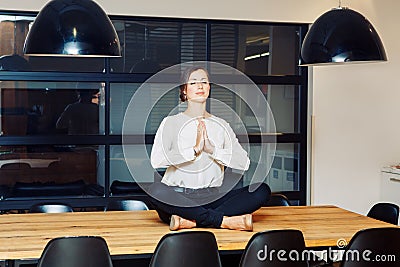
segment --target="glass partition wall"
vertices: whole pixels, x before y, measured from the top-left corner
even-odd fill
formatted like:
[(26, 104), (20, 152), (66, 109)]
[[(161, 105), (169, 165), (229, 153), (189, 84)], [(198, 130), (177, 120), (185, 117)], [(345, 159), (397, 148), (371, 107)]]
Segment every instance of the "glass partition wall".
[[(300, 45), (308, 26), (304, 24), (184, 19), (110, 16), (119, 36), (123, 54), (121, 58), (103, 59), (99, 58), (35, 57), (25, 56), (22, 51), (24, 40), (36, 14), (24, 12), (4, 12), (0, 16), (0, 211), (28, 209), (35, 202), (60, 201), (76, 207), (102, 207), (112, 198), (135, 197), (146, 201), (147, 196), (135, 182), (150, 183), (159, 178), (163, 170), (158, 170), (151, 174), (144, 173), (149, 162), (140, 155), (131, 154), (131, 158), (124, 158), (122, 146), (122, 128), (125, 112), (131, 98), (142, 83), (159, 71), (176, 64), (192, 61), (211, 61), (225, 64), (241, 71), (250, 77), (270, 105), (276, 123), (276, 151), (273, 155), (267, 151), (265, 161), (259, 159), (260, 150), (265, 148), (261, 142), (270, 142), (258, 137), (264, 134), (262, 129), (256, 128), (254, 115), (239, 96), (221, 87), (213, 86), (211, 97), (222, 102), (235, 111), (243, 122), (248, 135), (245, 139), (249, 141), (251, 163), (249, 171), (243, 175), (238, 186), (247, 185), (254, 170), (257, 166), (263, 170), (263, 180), (270, 185), (272, 191), (285, 193), (294, 204), (306, 204), (307, 128), (307, 69), (298, 66)], [(178, 105), (178, 88), (163, 96), (157, 103), (151, 113), (144, 132), (135, 133), (131, 146), (136, 147), (144, 138), (147, 151), (150, 153), (155, 133), (162, 118)], [(137, 170), (133, 176), (128, 168), (127, 161)], [(272, 158), (273, 162), (270, 171), (265, 163)], [(153, 91), (148, 94), (150, 100), (157, 92)], [(232, 87), (241, 87), (233, 82)], [(208, 109), (214, 112), (211, 104)]]

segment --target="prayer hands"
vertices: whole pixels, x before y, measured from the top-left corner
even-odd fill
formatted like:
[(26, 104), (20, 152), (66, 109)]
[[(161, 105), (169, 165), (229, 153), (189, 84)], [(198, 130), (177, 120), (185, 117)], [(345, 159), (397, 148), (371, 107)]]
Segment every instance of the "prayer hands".
[(200, 119), (197, 127), (196, 144), (194, 147), (194, 149), (196, 156), (200, 154), (203, 150), (204, 146), (204, 124), (200, 123)]
[(212, 154), (214, 153), (214, 146), (210, 141), (208, 137), (207, 130), (204, 121), (203, 121), (199, 119), (199, 123), (197, 127), (196, 146), (195, 144), (194, 150), (196, 151), (196, 155), (198, 155), (203, 151), (207, 153)]

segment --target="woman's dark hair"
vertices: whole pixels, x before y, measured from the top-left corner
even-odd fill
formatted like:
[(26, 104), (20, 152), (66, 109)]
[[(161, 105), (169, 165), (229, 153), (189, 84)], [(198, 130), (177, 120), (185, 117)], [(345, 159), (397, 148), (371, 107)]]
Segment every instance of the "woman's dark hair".
[(210, 78), (207, 70), (203, 67), (197, 66), (195, 66), (187, 68), (181, 75), (180, 90), (180, 100), (183, 102), (187, 101), (185, 91), (186, 91), (187, 83), (191, 74), (196, 71), (199, 70), (203, 70), (206, 74), (209, 81), (210, 79), (208, 78)]

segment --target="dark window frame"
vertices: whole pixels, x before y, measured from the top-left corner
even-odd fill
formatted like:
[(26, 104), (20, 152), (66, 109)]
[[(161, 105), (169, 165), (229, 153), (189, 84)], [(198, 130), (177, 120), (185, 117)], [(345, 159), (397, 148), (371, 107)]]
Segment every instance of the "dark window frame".
[[(86, 198), (77, 197), (49, 198), (38, 198), (22, 200), (0, 200), (0, 210), (27, 209), (34, 203), (45, 202), (62, 201), (75, 207), (85, 208), (90, 207), (103, 207), (111, 197), (109, 191), (110, 183), (110, 146), (122, 144), (122, 135), (110, 135), (110, 105), (106, 100), (105, 111), (105, 135), (77, 136), (47, 136), (43, 135), (33, 136), (0, 136), (0, 145), (65, 145), (69, 144), (78, 145), (103, 145), (105, 149), (105, 196)], [(308, 146), (307, 141), (308, 131), (307, 127), (308, 93), (308, 72), (307, 67), (299, 67), (298, 75), (254, 76), (249, 76), (255, 84), (286, 84), (299, 86), (299, 105), (297, 119), (299, 128), (297, 133), (284, 133), (277, 137), (276, 143), (291, 143), (298, 144), (299, 149), (298, 174), (300, 178), (299, 190), (282, 192), (292, 200), (306, 206), (307, 186), (307, 156)], [(142, 83), (152, 74), (110, 73), (110, 59), (104, 58), (105, 72), (89, 72), (84, 73), (37, 71), (22, 72), (8, 71), (0, 71), (0, 81), (42, 81), (63, 82), (67, 81), (84, 82), (105, 82), (105, 99), (108, 100), (110, 96), (110, 83)], [(233, 24), (287, 26), (298, 26), (300, 30), (300, 41), (303, 40), (308, 28), (308, 24), (252, 21), (238, 21), (203, 19), (192, 19), (122, 16), (110, 16), (110, 20), (125, 20), (144, 21), (153, 20), (163, 22), (177, 22), (204, 23), (209, 31), (212, 24)], [(1, 15), (26, 16), (36, 16), (38, 12), (10, 11), (0, 11)], [(207, 37), (206, 60), (210, 60), (210, 34), (208, 30)], [(147, 135), (146, 143), (152, 144), (155, 135)], [(259, 143), (258, 137), (250, 137), (250, 143)], [(142, 199), (143, 196), (136, 196)]]

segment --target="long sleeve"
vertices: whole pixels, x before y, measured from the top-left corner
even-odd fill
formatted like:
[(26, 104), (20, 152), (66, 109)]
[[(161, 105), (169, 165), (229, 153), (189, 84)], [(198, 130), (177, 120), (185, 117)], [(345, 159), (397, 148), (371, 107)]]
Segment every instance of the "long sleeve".
[(212, 116), (204, 120), (207, 130), (208, 137), (215, 147), (213, 156), (203, 151), (196, 158), (193, 148), (196, 143), (196, 138), (198, 123), (197, 119), (188, 116), (180, 112), (179, 114), (166, 117), (161, 123), (156, 133), (151, 155), (151, 163), (154, 168), (167, 168), (161, 182), (170, 186), (177, 186), (197, 189), (199, 188), (218, 187), (222, 185), (224, 177), (224, 165), (234, 169), (247, 170), (249, 166), (249, 160), (247, 156), (247, 152), (242, 148), (237, 139), (235, 134), (227, 122), (222, 119)]
[(217, 146), (214, 148), (214, 152), (212, 156), (216, 161), (225, 166), (229, 167), (233, 169), (244, 170), (248, 170), (250, 163), (247, 152), (243, 148), (240, 144), (235, 134), (232, 129), (228, 123), (224, 122), (223, 127), (224, 125), (224, 140), (222, 148)]
[(175, 133), (174, 124), (168, 123), (167, 118), (164, 118), (159, 127), (156, 133), (154, 142), (153, 147), (151, 153), (151, 163), (154, 168), (163, 168), (171, 166), (177, 166), (184, 163), (195, 160), (193, 145), (185, 144), (185, 147), (181, 147), (178, 142), (178, 134)]

